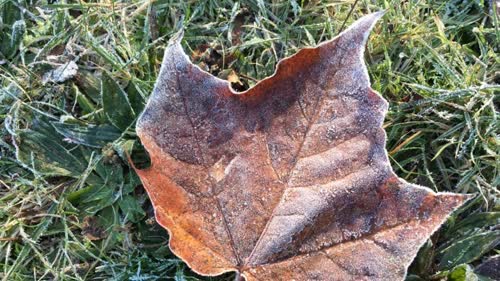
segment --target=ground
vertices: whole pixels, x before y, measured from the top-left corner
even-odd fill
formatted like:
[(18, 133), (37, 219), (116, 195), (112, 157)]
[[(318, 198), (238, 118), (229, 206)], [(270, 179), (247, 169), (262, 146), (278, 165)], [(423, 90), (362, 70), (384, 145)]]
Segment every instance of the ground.
[[(407, 181), (427, 186), (434, 190), (476, 194), (475, 198), (455, 213), (421, 250), (410, 269), (408, 280), (475, 280), (494, 276), (500, 248), (499, 154), (500, 28), (496, 1), (274, 1), (250, 0), (238, 2), (226, 0), (190, 1), (50, 1), (2, 0), (0, 6), (0, 275), (3, 280), (208, 280), (193, 273), (168, 250), (168, 235), (154, 220), (151, 206), (138, 178), (128, 164), (127, 154), (140, 166), (148, 166), (148, 157), (135, 134), (134, 123), (153, 87), (167, 40), (178, 31), (184, 29), (183, 46), (194, 62), (211, 73), (232, 82), (235, 89), (244, 90), (272, 73), (277, 61), (306, 46), (314, 46), (333, 37), (361, 15), (385, 9), (387, 13), (374, 29), (367, 48), (366, 59), (373, 87), (389, 101), (390, 107), (384, 126), (388, 135), (387, 147), (395, 172)], [(228, 275), (211, 280), (231, 280), (234, 276)]]

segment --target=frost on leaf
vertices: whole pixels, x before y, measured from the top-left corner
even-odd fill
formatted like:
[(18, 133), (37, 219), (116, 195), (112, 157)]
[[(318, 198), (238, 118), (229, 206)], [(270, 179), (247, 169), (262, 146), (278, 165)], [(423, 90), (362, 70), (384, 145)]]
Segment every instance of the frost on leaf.
[(43, 84), (46, 84), (50, 82), (57, 83), (61, 83), (72, 78), (76, 75), (78, 71), (78, 67), (76, 63), (74, 61), (70, 61), (70, 62), (64, 64), (44, 74), (42, 81)]
[(361, 18), (339, 36), (314, 48), (306, 48), (279, 63), (274, 75), (265, 79), (246, 92), (235, 94), (228, 82), (210, 75), (191, 63), (183, 51), (178, 38), (171, 40), (166, 50), (161, 70), (153, 93), (137, 124), (137, 132), (150, 155), (152, 164), (149, 168), (137, 171), (153, 203), (157, 221), (170, 232), (170, 249), (197, 272), (204, 275), (216, 275), (229, 271), (237, 271), (247, 280), (403, 280), (409, 265), (420, 247), (455, 208), (461, 205), (467, 197), (454, 194), (437, 194), (426, 188), (408, 183), (396, 177), (390, 166), (385, 148), (386, 137), (382, 125), (388, 103), (372, 89), (362, 56), (370, 29), (383, 13), (374, 13)]

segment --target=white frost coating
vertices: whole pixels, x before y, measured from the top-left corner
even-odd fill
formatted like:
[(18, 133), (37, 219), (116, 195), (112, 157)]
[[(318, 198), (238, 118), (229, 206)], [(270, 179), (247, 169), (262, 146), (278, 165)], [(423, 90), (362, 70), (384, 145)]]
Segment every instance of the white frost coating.
[(72, 78), (77, 74), (78, 68), (77, 64), (73, 61), (64, 64), (60, 66), (55, 69), (49, 71), (43, 75), (42, 82), (44, 84), (46, 84), (50, 82), (57, 83), (61, 83)]
[[(339, 48), (347, 47), (356, 50), (356, 56), (353, 56), (358, 60), (354, 64), (360, 63), (364, 71), (364, 78), (367, 82), (369, 87), (369, 78), (367, 69), (364, 63), (363, 55), (366, 43), (370, 32), (378, 19), (383, 16), (385, 12), (381, 10), (381, 12), (374, 13), (363, 17), (355, 22), (347, 29), (334, 38), (318, 45), (317, 48), (325, 47), (336, 40), (339, 40)], [(265, 239), (267, 230), (273, 231), (272, 219), (271, 219), (261, 235), (260, 238), (251, 254), (249, 259), (251, 263), (259, 264), (267, 258), (267, 256), (258, 255), (255, 253), (274, 253), (273, 249), (282, 246), (287, 242), (283, 238), (272, 242)], [(363, 37), (361, 42), (352, 37), (358, 30), (362, 31)], [(269, 79), (276, 75), (280, 66), (281, 60), (278, 64), (274, 74), (270, 77), (264, 79)], [(377, 93), (381, 99), (387, 104), (387, 102)], [(291, 175), (293, 175), (296, 169), (291, 171)], [(302, 166), (297, 164), (296, 168), (300, 168)], [(247, 93), (250, 89), (240, 94)], [(271, 217), (274, 217), (276, 209)], [(305, 136), (307, 142), (308, 135)], [(321, 109), (315, 109), (319, 111)], [(283, 203), (283, 197), (281, 201)]]

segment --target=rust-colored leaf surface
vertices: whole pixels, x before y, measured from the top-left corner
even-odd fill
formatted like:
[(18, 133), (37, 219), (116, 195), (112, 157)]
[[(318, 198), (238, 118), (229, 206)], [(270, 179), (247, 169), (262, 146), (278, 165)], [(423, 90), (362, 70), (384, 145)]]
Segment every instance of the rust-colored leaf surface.
[(169, 42), (155, 89), (137, 125), (137, 131), (151, 158), (152, 167), (137, 171), (155, 207), (157, 221), (170, 232), (170, 249), (197, 272), (204, 275), (216, 275), (229, 271), (237, 271), (247, 280), (403, 280), (407, 269), (419, 248), (442, 223), (450, 213), (464, 202), (465, 196), (447, 193), (434, 193), (429, 189), (408, 183), (396, 176), (390, 166), (385, 148), (386, 137), (382, 125), (388, 102), (371, 89), (363, 55), (369, 32), (382, 13), (375, 13), (363, 17), (337, 37), (314, 48), (304, 49), (279, 63), (275, 74), (242, 93), (234, 93), (228, 82), (210, 75), (191, 63), (183, 51), (178, 38)]

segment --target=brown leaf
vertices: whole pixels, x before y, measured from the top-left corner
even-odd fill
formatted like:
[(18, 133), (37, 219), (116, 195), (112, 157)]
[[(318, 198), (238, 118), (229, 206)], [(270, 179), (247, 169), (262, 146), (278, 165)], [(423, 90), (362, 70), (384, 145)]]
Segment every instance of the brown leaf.
[(105, 231), (98, 225), (98, 221), (97, 217), (92, 216), (86, 216), (83, 221), (82, 228), (82, 235), (86, 236), (90, 241), (100, 240), (106, 237)]
[(366, 15), (337, 37), (314, 48), (306, 48), (279, 63), (275, 74), (242, 93), (234, 92), (227, 81), (216, 78), (192, 64), (182, 50), (179, 38), (172, 40), (166, 50), (158, 81), (147, 105), (137, 124), (137, 131), (151, 158), (152, 167), (137, 171), (154, 205), (157, 221), (170, 232), (170, 248), (196, 272), (206, 275), (216, 275), (229, 271), (237, 271), (248, 280), (402, 280), (418, 249), (441, 224), (452, 211), (463, 203), (465, 196), (446, 193), (435, 194), (430, 189), (405, 182), (393, 173), (385, 149), (386, 136), (382, 124), (388, 103), (371, 88), (363, 57), (364, 47), (372, 26), (384, 13)]

